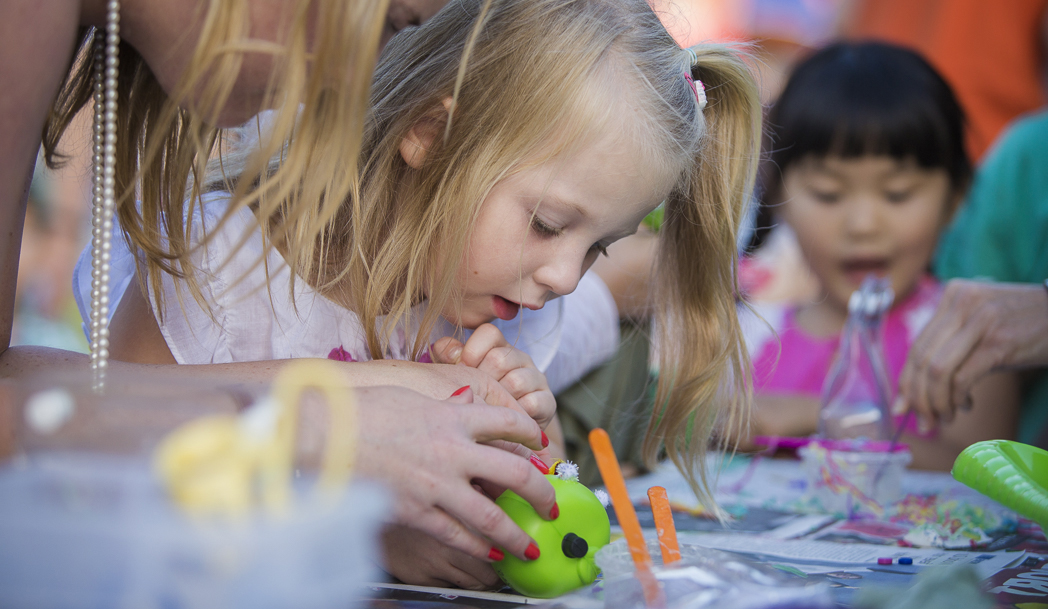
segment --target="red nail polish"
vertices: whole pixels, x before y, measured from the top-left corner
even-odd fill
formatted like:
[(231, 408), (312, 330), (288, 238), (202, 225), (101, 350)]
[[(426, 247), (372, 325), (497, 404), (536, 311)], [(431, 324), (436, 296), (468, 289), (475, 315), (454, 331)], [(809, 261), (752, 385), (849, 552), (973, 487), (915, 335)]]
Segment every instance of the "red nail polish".
[(470, 386), (468, 385), (462, 387), (458, 389), (452, 394), (451, 393), (451, 397), (455, 397), (460, 395), (470, 388)]
[(496, 548), (491, 548), (488, 555), (489, 559), (496, 561), (502, 561), (504, 558), (504, 553)]
[(534, 454), (533, 453), (529, 459), (532, 464), (544, 475), (549, 475), (549, 470), (543, 461)]
[(547, 436), (544, 431), (542, 432), (541, 433), (541, 443), (543, 448), (547, 448), (549, 444), (549, 440)]
[(555, 502), (550, 512), (550, 519), (555, 520), (559, 517), (559, 513), (560, 513), (558, 504)]
[(540, 557), (540, 552), (538, 548), (534, 542), (531, 542), (525, 551), (525, 557), (529, 560), (536, 560)]

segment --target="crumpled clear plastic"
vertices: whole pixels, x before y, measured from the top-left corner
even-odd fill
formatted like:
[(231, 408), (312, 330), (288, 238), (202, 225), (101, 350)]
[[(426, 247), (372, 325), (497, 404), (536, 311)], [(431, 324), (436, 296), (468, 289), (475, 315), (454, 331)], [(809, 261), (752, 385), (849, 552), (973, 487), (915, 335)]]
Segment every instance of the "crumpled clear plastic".
[(265, 389), (208, 383), (176, 384), (161, 378), (127, 377), (112, 372), (105, 395), (92, 392), (89, 375), (56, 375), (20, 381), (15, 388), (14, 402), (22, 404), (16, 455), (0, 462), (0, 607), (79, 607), (260, 608), (301, 607), (317, 609), (360, 606), (367, 595), (366, 584), (380, 577), (376, 564), (378, 528), (389, 512), (389, 499), (383, 488), (357, 481), (335, 495), (314, 494), (315, 477), (306, 472), (292, 483), (296, 500), (292, 509), (279, 516), (259, 510), (236, 520), (190, 517), (173, 503), (154, 472), (150, 456), (156, 441), (181, 423), (221, 407), (251, 402)]
[[(669, 565), (656, 565), (652, 569), (664, 596), (663, 609), (700, 609), (728, 607), (735, 609), (828, 609), (834, 606), (828, 587), (825, 583), (812, 583), (790, 578), (777, 570), (754, 562), (740, 555), (689, 544), (680, 544), (681, 560)], [(555, 600), (550, 606), (571, 609), (656, 609), (646, 602), (641, 581), (634, 574), (625, 540), (619, 539), (601, 549), (596, 558), (604, 573), (604, 580), (593, 587)], [(653, 540), (648, 543), (653, 559), (659, 556), (658, 542)]]
[(819, 421), (819, 436), (830, 439), (850, 439), (889, 440), (892, 434), (890, 412), (891, 388), (883, 349), (881, 328), (884, 316), (891, 307), (894, 297), (889, 279), (870, 275), (864, 280), (860, 289), (853, 293), (849, 301), (849, 313), (840, 341), (837, 357), (824, 384)]

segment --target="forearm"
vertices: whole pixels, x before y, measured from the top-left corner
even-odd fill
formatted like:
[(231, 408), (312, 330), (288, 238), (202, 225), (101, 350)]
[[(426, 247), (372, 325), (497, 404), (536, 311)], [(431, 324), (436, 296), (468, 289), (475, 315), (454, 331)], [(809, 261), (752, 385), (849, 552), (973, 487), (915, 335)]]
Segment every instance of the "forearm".
[[(138, 450), (191, 418), (215, 414), (232, 414), (245, 407), (267, 391), (270, 383), (288, 360), (206, 365), (158, 365), (111, 361), (107, 377), (108, 386), (119, 389), (106, 401), (110, 416), (97, 416), (101, 402), (88, 392), (88, 355), (43, 347), (12, 347), (0, 356), (0, 460), (25, 449), (59, 446), (64, 448), (121, 452)], [(36, 436), (22, 425), (22, 410), (29, 389), (44, 383), (66, 385), (77, 398), (77, 408), (67, 425), (57, 434)], [(388, 389), (377, 387), (387, 380), (405, 381), (404, 375), (396, 374), (405, 362), (342, 365), (346, 382), (359, 389), (358, 396), (362, 405), (380, 401)], [(302, 414), (314, 422), (314, 436), (322, 437), (326, 412), (307, 400)], [(317, 444), (310, 441), (304, 451), (311, 454)]]
[(819, 405), (817, 398), (800, 395), (759, 395), (754, 397), (754, 405), (749, 428), (739, 431), (734, 437), (739, 441), (739, 450), (754, 450), (752, 438), (758, 436), (802, 437), (817, 432)]
[(41, 132), (51, 104), (66, 73), (78, 24), (79, 9), (76, 0), (42, 0), (33, 2), (0, 2), (0, 55), (6, 59), (0, 63), (0, 85), (4, 86), (0, 99), (0, 286), (0, 353), (10, 345), (16, 280), (28, 184), (41, 141)]

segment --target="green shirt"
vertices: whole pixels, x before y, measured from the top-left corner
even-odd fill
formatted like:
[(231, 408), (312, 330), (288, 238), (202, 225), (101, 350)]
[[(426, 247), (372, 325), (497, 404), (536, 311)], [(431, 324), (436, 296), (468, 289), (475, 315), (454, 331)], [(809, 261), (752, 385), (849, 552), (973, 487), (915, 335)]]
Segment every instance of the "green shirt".
[[(940, 241), (935, 264), (936, 274), (944, 281), (953, 278), (983, 278), (1002, 282), (1039, 283), (1048, 278), (1048, 112), (1042, 111), (1017, 121), (1003, 134), (978, 170), (967, 200)], [(1041, 371), (1024, 390), (1018, 433), (1019, 442), (1035, 444), (1048, 422), (1048, 373)]]

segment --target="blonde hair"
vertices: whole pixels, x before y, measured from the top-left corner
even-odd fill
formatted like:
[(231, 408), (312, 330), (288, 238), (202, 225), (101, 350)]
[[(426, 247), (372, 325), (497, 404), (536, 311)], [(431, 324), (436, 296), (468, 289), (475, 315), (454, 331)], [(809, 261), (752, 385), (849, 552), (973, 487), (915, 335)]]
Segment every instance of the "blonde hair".
[[(740, 425), (749, 402), (748, 361), (737, 318), (736, 236), (753, 184), (758, 157), (761, 111), (756, 83), (738, 53), (722, 45), (699, 45), (686, 52), (675, 43), (645, 0), (454, 0), (432, 20), (391, 40), (376, 68), (362, 151), (360, 197), (339, 209), (326, 240), (318, 283), (359, 314), (373, 358), (383, 357), (393, 328), (411, 315), (412, 305), (424, 297), (430, 301), (415, 337), (414, 353), (422, 352), (439, 315), (460, 298), (454, 287), (480, 207), (493, 186), (512, 172), (579, 149), (597, 133), (626, 125), (627, 137), (649, 161), (676, 179), (666, 205), (657, 270), (656, 320), (660, 338), (662, 374), (644, 448), (646, 460), (653, 463), (663, 448), (707, 505), (714, 505), (702, 463), (715, 424)], [(421, 167), (410, 172), (398, 149), (412, 127), (426, 120), (449, 123), (427, 150)], [(708, 104), (702, 112), (684, 72), (705, 83)], [(433, 265), (436, 256), (453, 264)]]
[[(389, 0), (303, 0), (290, 6), (286, 41), (276, 43), (248, 39), (249, 0), (212, 0), (200, 6), (203, 26), (197, 46), (173, 92), (165, 92), (142, 57), (127, 42), (121, 42), (118, 92), (116, 192), (119, 223), (134, 251), (140, 251), (155, 299), (161, 303), (163, 272), (185, 279), (196, 298), (200, 296), (188, 258), (196, 244), (190, 243), (190, 222), (202, 182), (192, 177), (203, 175), (208, 159), (218, 150), (222, 134), (214, 125), (230, 97), (246, 51), (273, 55), (273, 67), (263, 105), (281, 109), (274, 113), (270, 133), (241, 167), (242, 182), (223, 221), (245, 204), (254, 207), (269, 243), (280, 247), (295, 275), (314, 276), (316, 244), (341, 202), (356, 195), (357, 164), (370, 80)], [(68, 76), (54, 102), (42, 136), (46, 160), (52, 166), (62, 161), (57, 144), (75, 114), (91, 100), (91, 29), (81, 29), (81, 43)], [(274, 172), (266, 169), (270, 156), (281, 153), (284, 161)]]

